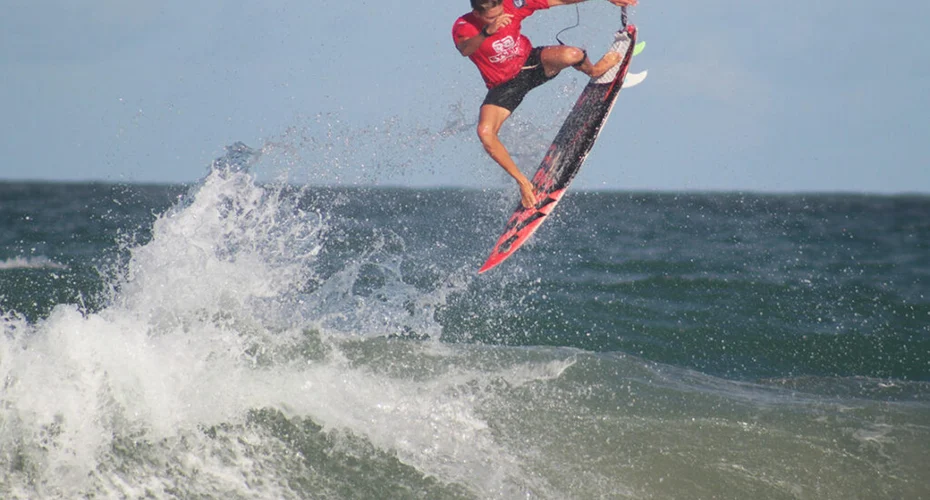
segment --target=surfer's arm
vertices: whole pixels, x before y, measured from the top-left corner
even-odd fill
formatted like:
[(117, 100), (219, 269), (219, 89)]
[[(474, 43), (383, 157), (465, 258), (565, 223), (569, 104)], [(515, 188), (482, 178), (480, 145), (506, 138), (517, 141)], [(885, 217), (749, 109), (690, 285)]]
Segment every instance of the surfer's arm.
[(467, 37), (461, 36), (456, 38), (456, 48), (458, 49), (462, 56), (467, 57), (473, 54), (480, 46), (487, 37), (483, 32), (481, 32), (471, 37)]
[(486, 25), (476, 34), (469, 37), (462, 34), (456, 35), (455, 41), (456, 47), (463, 56), (467, 57), (473, 54), (478, 49), (485, 39), (495, 34), (501, 28), (510, 24), (514, 16), (512, 14), (502, 13), (492, 21)]

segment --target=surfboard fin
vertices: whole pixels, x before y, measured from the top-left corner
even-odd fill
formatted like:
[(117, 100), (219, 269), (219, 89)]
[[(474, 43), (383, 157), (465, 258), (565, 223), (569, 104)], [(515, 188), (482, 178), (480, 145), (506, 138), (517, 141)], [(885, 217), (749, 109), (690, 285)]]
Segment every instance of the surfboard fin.
[[(624, 89), (633, 87), (643, 82), (644, 81), (649, 71), (645, 70), (641, 72), (628, 74), (625, 78), (621, 88)], [(645, 41), (640, 41), (634, 45), (634, 49), (632, 53), (633, 56), (637, 56), (645, 49), (646, 43)]]
[(622, 85), (622, 89), (625, 89), (633, 87), (641, 83), (646, 79), (649, 70), (645, 70), (641, 72), (627, 74)]

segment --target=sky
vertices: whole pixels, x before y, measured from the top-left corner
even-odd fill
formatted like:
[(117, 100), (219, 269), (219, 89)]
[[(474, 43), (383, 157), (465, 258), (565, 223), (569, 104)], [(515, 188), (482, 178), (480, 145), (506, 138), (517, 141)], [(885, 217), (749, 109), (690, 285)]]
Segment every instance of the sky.
[[(265, 152), (255, 174), (296, 182), (330, 184), (511, 188), (513, 182), (484, 154), (473, 128), (485, 89), (475, 66), (456, 52), (450, 36), (454, 19), (470, 10), (467, 0), (383, 2), (164, 0), (159, 2), (32, 0), (7, 0), (0, 22), (0, 182), (21, 180), (186, 183), (198, 181), (227, 145), (239, 141)], [(648, 48), (635, 59), (631, 71), (649, 70), (647, 81), (623, 92), (590, 157), (574, 183), (582, 189), (696, 191), (930, 193), (930, 5), (925, 2), (812, 1), (795, 3), (665, 0), (641, 0), (630, 14)], [(556, 79), (531, 93), (501, 132), (525, 174), (532, 174), (586, 80), (568, 69)], [(601, 0), (537, 12), (523, 24), (534, 45), (554, 45), (557, 31), (581, 21), (561, 38), (600, 57), (619, 25), (619, 9)]]

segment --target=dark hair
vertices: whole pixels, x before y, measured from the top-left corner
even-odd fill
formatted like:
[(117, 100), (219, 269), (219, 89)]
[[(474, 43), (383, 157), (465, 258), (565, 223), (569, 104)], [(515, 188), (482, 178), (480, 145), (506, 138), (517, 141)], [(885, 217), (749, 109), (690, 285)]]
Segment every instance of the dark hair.
[(480, 12), (485, 12), (491, 8), (495, 7), (503, 3), (503, 0), (470, 0), (473, 10)]

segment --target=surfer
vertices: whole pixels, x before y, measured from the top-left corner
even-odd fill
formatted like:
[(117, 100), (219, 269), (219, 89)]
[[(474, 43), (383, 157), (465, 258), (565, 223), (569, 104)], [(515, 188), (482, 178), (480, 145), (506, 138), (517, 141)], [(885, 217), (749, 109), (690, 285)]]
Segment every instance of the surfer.
[[(570, 66), (593, 78), (602, 75), (621, 60), (621, 55), (615, 52), (608, 52), (596, 63), (592, 63), (583, 49), (563, 45), (555, 46), (533, 47), (527, 37), (521, 34), (521, 22), (536, 11), (555, 6), (580, 3), (585, 0), (470, 0), (473, 11), (456, 19), (452, 33), (456, 47), (463, 56), (469, 57), (477, 67), (489, 90), (480, 108), (477, 132), (481, 142), (488, 154), (518, 183), (523, 206), (529, 208), (536, 204), (533, 185), (519, 169), (498, 137), (501, 126), (532, 89), (552, 79), (564, 69)], [(618, 7), (636, 5), (638, 0), (607, 0)]]

